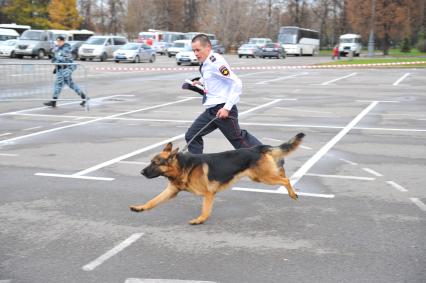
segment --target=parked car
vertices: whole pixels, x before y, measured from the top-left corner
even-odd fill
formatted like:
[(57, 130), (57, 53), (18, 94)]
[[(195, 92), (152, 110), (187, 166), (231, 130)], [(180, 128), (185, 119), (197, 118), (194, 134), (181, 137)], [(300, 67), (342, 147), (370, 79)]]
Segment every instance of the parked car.
[(219, 44), (212, 44), (212, 50), (217, 53), (222, 54), (226, 53), (225, 52), (225, 49), (223, 45)]
[(272, 43), (272, 40), (269, 38), (250, 38), (248, 43), (257, 45), (260, 48), (264, 47), (266, 44), (271, 43)]
[(19, 33), (16, 31), (12, 29), (10, 29), (0, 28), (0, 42), (12, 39), (18, 39), (19, 37)]
[(113, 57), (113, 52), (115, 51), (128, 42), (126, 38), (121, 36), (92, 36), (81, 45), (79, 49), (78, 54), (80, 60), (84, 60), (88, 59), (92, 60), (97, 58), (101, 61), (104, 61), (108, 59)]
[(156, 52), (157, 53), (161, 55), (165, 55), (167, 51), (167, 48), (171, 46), (171, 44), (167, 42), (161, 41), (154, 41), (153, 46), (153, 47)]
[(33, 58), (37, 57), (39, 59), (43, 59), (47, 54), (50, 58), (52, 55), (52, 50), (54, 46), (53, 41), (52, 33), (48, 31), (42, 30), (27, 30), (23, 32), (20, 38), (19, 38), (14, 50), (15, 56), (18, 58), (22, 58), (25, 56), (30, 56)]
[(174, 56), (179, 52), (184, 50), (189, 47), (191, 47), (191, 40), (177, 40), (175, 41), (174, 41), (172, 46), (167, 49), (167, 53), (168, 57), (170, 57)]
[(155, 50), (150, 46), (146, 44), (142, 43), (127, 43), (114, 52), (114, 60), (117, 64), (122, 61), (129, 61), (134, 63), (138, 63), (142, 61), (153, 63), (156, 59), (155, 54)]
[(242, 56), (246, 56), (247, 58), (251, 57), (255, 58), (256, 56), (260, 56), (261, 49), (256, 45), (254, 44), (243, 44), (242, 46), (238, 48), (238, 55), (240, 59)]
[(11, 40), (1, 41), (0, 44), (0, 56), (6, 56), (12, 58), (16, 57), (15, 56), (14, 50), (18, 40), (14, 39), (9, 39)]
[(85, 41), (67, 41), (67, 43), (71, 45), (73, 59), (75, 60), (78, 59), (78, 50), (80, 47), (84, 42)]
[(183, 50), (177, 53), (176, 55), (176, 59), (177, 65), (185, 64), (192, 65), (199, 65), (199, 62), (195, 55), (190, 46), (188, 46)]
[(261, 50), (260, 57), (263, 58), (268, 57), (270, 58), (274, 57), (278, 59), (283, 58), (285, 58), (285, 51), (281, 44), (277, 43), (267, 43)]

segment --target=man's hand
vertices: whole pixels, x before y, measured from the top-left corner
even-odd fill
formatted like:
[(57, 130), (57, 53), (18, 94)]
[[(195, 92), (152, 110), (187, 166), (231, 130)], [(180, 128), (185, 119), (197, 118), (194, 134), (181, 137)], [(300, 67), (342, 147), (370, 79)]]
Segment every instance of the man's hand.
[(217, 113), (217, 115), (216, 116), (221, 119), (225, 119), (228, 118), (229, 114), (229, 110), (225, 109), (226, 108), (221, 108)]

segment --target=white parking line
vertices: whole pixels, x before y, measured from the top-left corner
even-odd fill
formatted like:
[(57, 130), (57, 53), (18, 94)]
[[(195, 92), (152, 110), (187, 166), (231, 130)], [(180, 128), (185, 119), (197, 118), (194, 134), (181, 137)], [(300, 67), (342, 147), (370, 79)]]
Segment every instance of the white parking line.
[(421, 210), (426, 212), (426, 204), (423, 203), (420, 199), (416, 198), (410, 198), (411, 201), (418, 206)]
[[(233, 187), (232, 190), (238, 191), (257, 192), (261, 193), (280, 194), (288, 194), (287, 190), (281, 190), (281, 187), (276, 190), (255, 189), (253, 188)], [(296, 193), (300, 196), (318, 197), (321, 198), (333, 198), (336, 196), (333, 194), (323, 194), (311, 193), (296, 191)]]
[(113, 256), (117, 254), (136, 241), (144, 234), (142, 233), (135, 233), (115, 247), (99, 257), (91, 262), (83, 266), (82, 269), (85, 271), (91, 271), (93, 270), (100, 265)]
[(378, 177), (382, 177), (383, 176), (382, 174), (378, 172), (373, 170), (374, 169), (366, 168), (362, 168), (362, 170), (364, 170), (366, 172)]
[(11, 135), (12, 133), (7, 132), (7, 133), (0, 134), (0, 137), (3, 136)]
[(21, 136), (6, 140), (2, 140), (0, 141), (0, 145), (3, 143), (8, 143), (13, 142), (26, 138), (36, 136), (61, 130), (74, 127), (85, 125), (96, 122), (113, 118), (122, 116), (139, 112), (153, 109), (179, 103), (185, 102), (192, 99), (194, 99), (197, 97), (192, 97), (194, 98), (189, 98), (171, 102), (166, 103), (149, 107), (147, 107), (130, 111), (116, 114), (87, 121), (56, 128), (51, 129), (33, 133), (27, 135)]
[(293, 78), (299, 76), (308, 74), (308, 72), (305, 72), (301, 73), (288, 76), (279, 77), (274, 79), (267, 80), (255, 83), (258, 84), (266, 84), (266, 83), (278, 81), (283, 80), (290, 78)]
[(395, 182), (393, 181), (386, 181), (386, 183), (387, 183), (396, 189), (402, 192), (407, 192), (408, 190), (403, 187)]
[(393, 86), (395, 86), (399, 85), (400, 81), (401, 82), (411, 74), (409, 73), (404, 74), (403, 76), (393, 83)]
[(0, 153), (0, 156), (5, 156), (14, 157), (18, 156), (18, 154), (14, 154)]
[(307, 173), (310, 168), (317, 162), (341, 139), (367, 114), (379, 103), (377, 102), (373, 102), (361, 112), (334, 137), (325, 145), (313, 156), (305, 163), (290, 177), (290, 181), (291, 181), (293, 185), (297, 183), (303, 176), (303, 175)]
[(310, 176), (327, 178), (331, 178), (346, 179), (363, 180), (367, 181), (371, 181), (375, 180), (375, 178), (369, 177), (350, 176), (340, 175), (332, 175), (322, 174), (306, 173), (305, 176)]
[[(70, 175), (61, 174), (43, 173), (37, 173), (34, 175), (41, 176), (55, 177), (70, 178), (77, 178), (86, 179), (88, 178), (82, 175), (86, 174), (100, 169), (128, 158), (150, 150), (173, 141), (178, 140), (183, 138), (185, 134), (181, 134), (165, 140), (164, 140), (146, 147), (136, 150), (132, 152), (101, 163), (89, 168)], [(282, 100), (277, 98), (276, 100), (263, 104), (240, 113), (240, 116), (243, 116), (254, 111), (269, 106)], [(107, 179), (107, 181), (113, 180), (113, 178), (101, 178), (103, 179)], [(98, 177), (89, 177), (93, 180)]]
[(356, 72), (354, 73), (352, 73), (348, 75), (334, 79), (323, 83), (320, 84), (322, 85), (329, 85), (329, 84), (343, 79), (348, 78), (357, 74)]
[(217, 283), (213, 281), (201, 281), (187, 280), (167, 279), (152, 279), (134, 278), (129, 278), (123, 283)]
[(338, 160), (340, 160), (351, 165), (355, 165), (354, 166), (358, 165), (358, 163), (352, 162), (352, 161), (341, 158)]
[(149, 162), (144, 162), (128, 161), (120, 161), (117, 163), (128, 164), (137, 165), (141, 165), (145, 166), (151, 163)]
[(36, 126), (34, 127), (23, 129), (23, 131), (28, 131), (42, 128), (42, 126)]

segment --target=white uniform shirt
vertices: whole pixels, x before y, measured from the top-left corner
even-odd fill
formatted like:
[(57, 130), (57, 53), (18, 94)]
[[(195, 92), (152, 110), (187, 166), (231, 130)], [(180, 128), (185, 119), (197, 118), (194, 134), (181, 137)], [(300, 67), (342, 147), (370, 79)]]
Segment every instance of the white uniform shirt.
[(202, 65), (200, 69), (202, 77), (199, 81), (204, 84), (206, 92), (206, 98), (203, 104), (206, 108), (210, 108), (220, 104), (225, 103), (224, 108), (230, 110), (239, 100), (242, 89), (242, 82), (230, 69), (229, 65), (222, 56), (212, 51)]

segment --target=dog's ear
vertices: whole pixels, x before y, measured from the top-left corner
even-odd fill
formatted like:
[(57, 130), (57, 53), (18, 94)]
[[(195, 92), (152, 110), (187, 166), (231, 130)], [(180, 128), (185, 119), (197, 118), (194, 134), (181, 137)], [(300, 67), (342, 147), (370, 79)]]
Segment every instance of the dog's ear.
[(167, 152), (171, 152), (173, 145), (170, 141), (163, 150), (163, 151)]
[(179, 150), (179, 148), (174, 149), (171, 153), (170, 152), (169, 159), (171, 159), (175, 158), (175, 157)]

